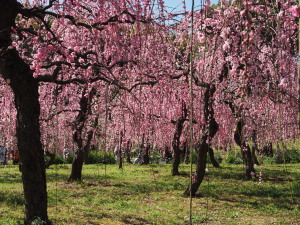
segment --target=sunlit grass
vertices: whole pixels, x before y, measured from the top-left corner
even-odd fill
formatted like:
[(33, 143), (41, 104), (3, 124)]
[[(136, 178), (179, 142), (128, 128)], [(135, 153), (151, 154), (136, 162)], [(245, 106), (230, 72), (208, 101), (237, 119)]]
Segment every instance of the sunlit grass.
[[(48, 187), (49, 215), (54, 224), (172, 224), (188, 224), (189, 218), (189, 198), (183, 197), (183, 192), (189, 181), (189, 165), (180, 165), (180, 171), (185, 175), (174, 177), (170, 176), (171, 165), (156, 165), (142, 166), (125, 164), (123, 170), (119, 170), (117, 165), (85, 165), (83, 169), (83, 183), (66, 183), (71, 167), (67, 164), (54, 166), (47, 170)], [(272, 165), (257, 167), (257, 171), (262, 173), (262, 182), (257, 181), (249, 181), (245, 179), (243, 165), (236, 165), (222, 164), (222, 169), (209, 168), (209, 172), (199, 190), (205, 197), (193, 199), (192, 217), (195, 224), (300, 224), (300, 209), (299, 205), (300, 191), (300, 164), (286, 164), (286, 171), (284, 165)], [(0, 173), (0, 224), (22, 224), (24, 205), (20, 175), (17, 166), (10, 166), (5, 170), (1, 166)]]

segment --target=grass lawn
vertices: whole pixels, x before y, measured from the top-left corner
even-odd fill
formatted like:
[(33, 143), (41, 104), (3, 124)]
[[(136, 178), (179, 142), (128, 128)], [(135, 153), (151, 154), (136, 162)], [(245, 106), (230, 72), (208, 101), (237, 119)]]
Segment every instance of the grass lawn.
[[(131, 224), (159, 224), (163, 225), (172, 224), (189, 224), (189, 199), (182, 195), (189, 182), (189, 165), (181, 165), (180, 170), (183, 176), (171, 177), (171, 165), (156, 165), (142, 166), (125, 164), (123, 170), (119, 170), (116, 165), (98, 165), (84, 165), (83, 170), (83, 183), (66, 183), (72, 165), (65, 164), (63, 165), (53, 165), (47, 170), (49, 205), (49, 216), (54, 224), (102, 224), (106, 225)], [(244, 179), (244, 170), (242, 165), (236, 165), (222, 164), (222, 169), (209, 168), (209, 172), (200, 188), (203, 197), (192, 200), (192, 212), (193, 224), (300, 224), (300, 164), (287, 164), (285, 172), (284, 165), (270, 165), (257, 168), (258, 173), (262, 172), (262, 182), (256, 181), (248, 181)], [(8, 166), (5, 171), (1, 165), (0, 172), (0, 225), (21, 224), (24, 212), (21, 178), (17, 166)]]

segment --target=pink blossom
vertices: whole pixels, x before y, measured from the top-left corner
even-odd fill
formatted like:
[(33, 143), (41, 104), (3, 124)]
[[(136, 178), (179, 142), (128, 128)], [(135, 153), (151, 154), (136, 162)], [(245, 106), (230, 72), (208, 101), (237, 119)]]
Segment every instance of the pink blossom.
[(204, 62), (202, 60), (198, 62), (197, 65), (198, 67), (202, 67), (204, 64)]
[(225, 41), (224, 45), (222, 47), (224, 51), (229, 51), (230, 47), (230, 45), (228, 41)]
[(298, 5), (295, 5), (291, 7), (290, 10), (290, 11), (294, 17), (300, 17), (300, 10)]

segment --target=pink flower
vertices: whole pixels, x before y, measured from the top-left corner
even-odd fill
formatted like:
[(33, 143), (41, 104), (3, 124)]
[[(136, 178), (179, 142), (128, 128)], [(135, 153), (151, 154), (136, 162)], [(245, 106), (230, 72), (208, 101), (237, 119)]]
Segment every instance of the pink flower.
[(287, 83), (288, 83), (287, 78), (282, 78), (279, 83), (278, 86), (281, 87), (286, 87)]
[(294, 17), (300, 17), (300, 10), (298, 5), (295, 5), (291, 7), (290, 10), (290, 11)]
[(204, 64), (204, 63), (201, 59), (197, 64), (198, 67), (202, 67)]
[(230, 45), (228, 41), (225, 41), (224, 45), (222, 47), (224, 51), (229, 51), (230, 47)]

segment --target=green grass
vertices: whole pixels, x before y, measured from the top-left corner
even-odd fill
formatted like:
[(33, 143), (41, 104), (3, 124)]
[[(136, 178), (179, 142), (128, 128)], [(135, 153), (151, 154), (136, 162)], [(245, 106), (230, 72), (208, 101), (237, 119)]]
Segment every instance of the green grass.
[[(143, 224), (180, 225), (189, 223), (189, 198), (183, 197), (183, 191), (187, 187), (189, 166), (181, 164), (180, 169), (184, 175), (175, 177), (170, 176), (171, 165), (156, 165), (142, 166), (125, 164), (123, 170), (119, 170), (117, 165), (106, 165), (106, 171), (104, 165), (85, 165), (83, 169), (83, 183), (66, 183), (70, 171), (71, 165), (53, 165), (47, 170), (49, 205), (49, 217), (55, 225), (64, 224), (102, 224), (106, 225), (131, 224)], [(194, 224), (300, 224), (300, 164), (287, 164), (285, 169), (284, 165), (269, 165), (257, 168), (258, 172), (262, 171), (262, 182), (245, 180), (243, 165), (232, 165), (222, 163), (222, 169), (209, 168), (209, 172), (200, 188), (200, 192), (205, 197), (193, 199), (192, 204), (193, 208), (192, 215)], [(5, 171), (1, 165), (0, 172), (0, 224), (22, 224), (24, 212), (24, 201), (22, 195), (22, 186), (18, 166), (9, 166)]]

